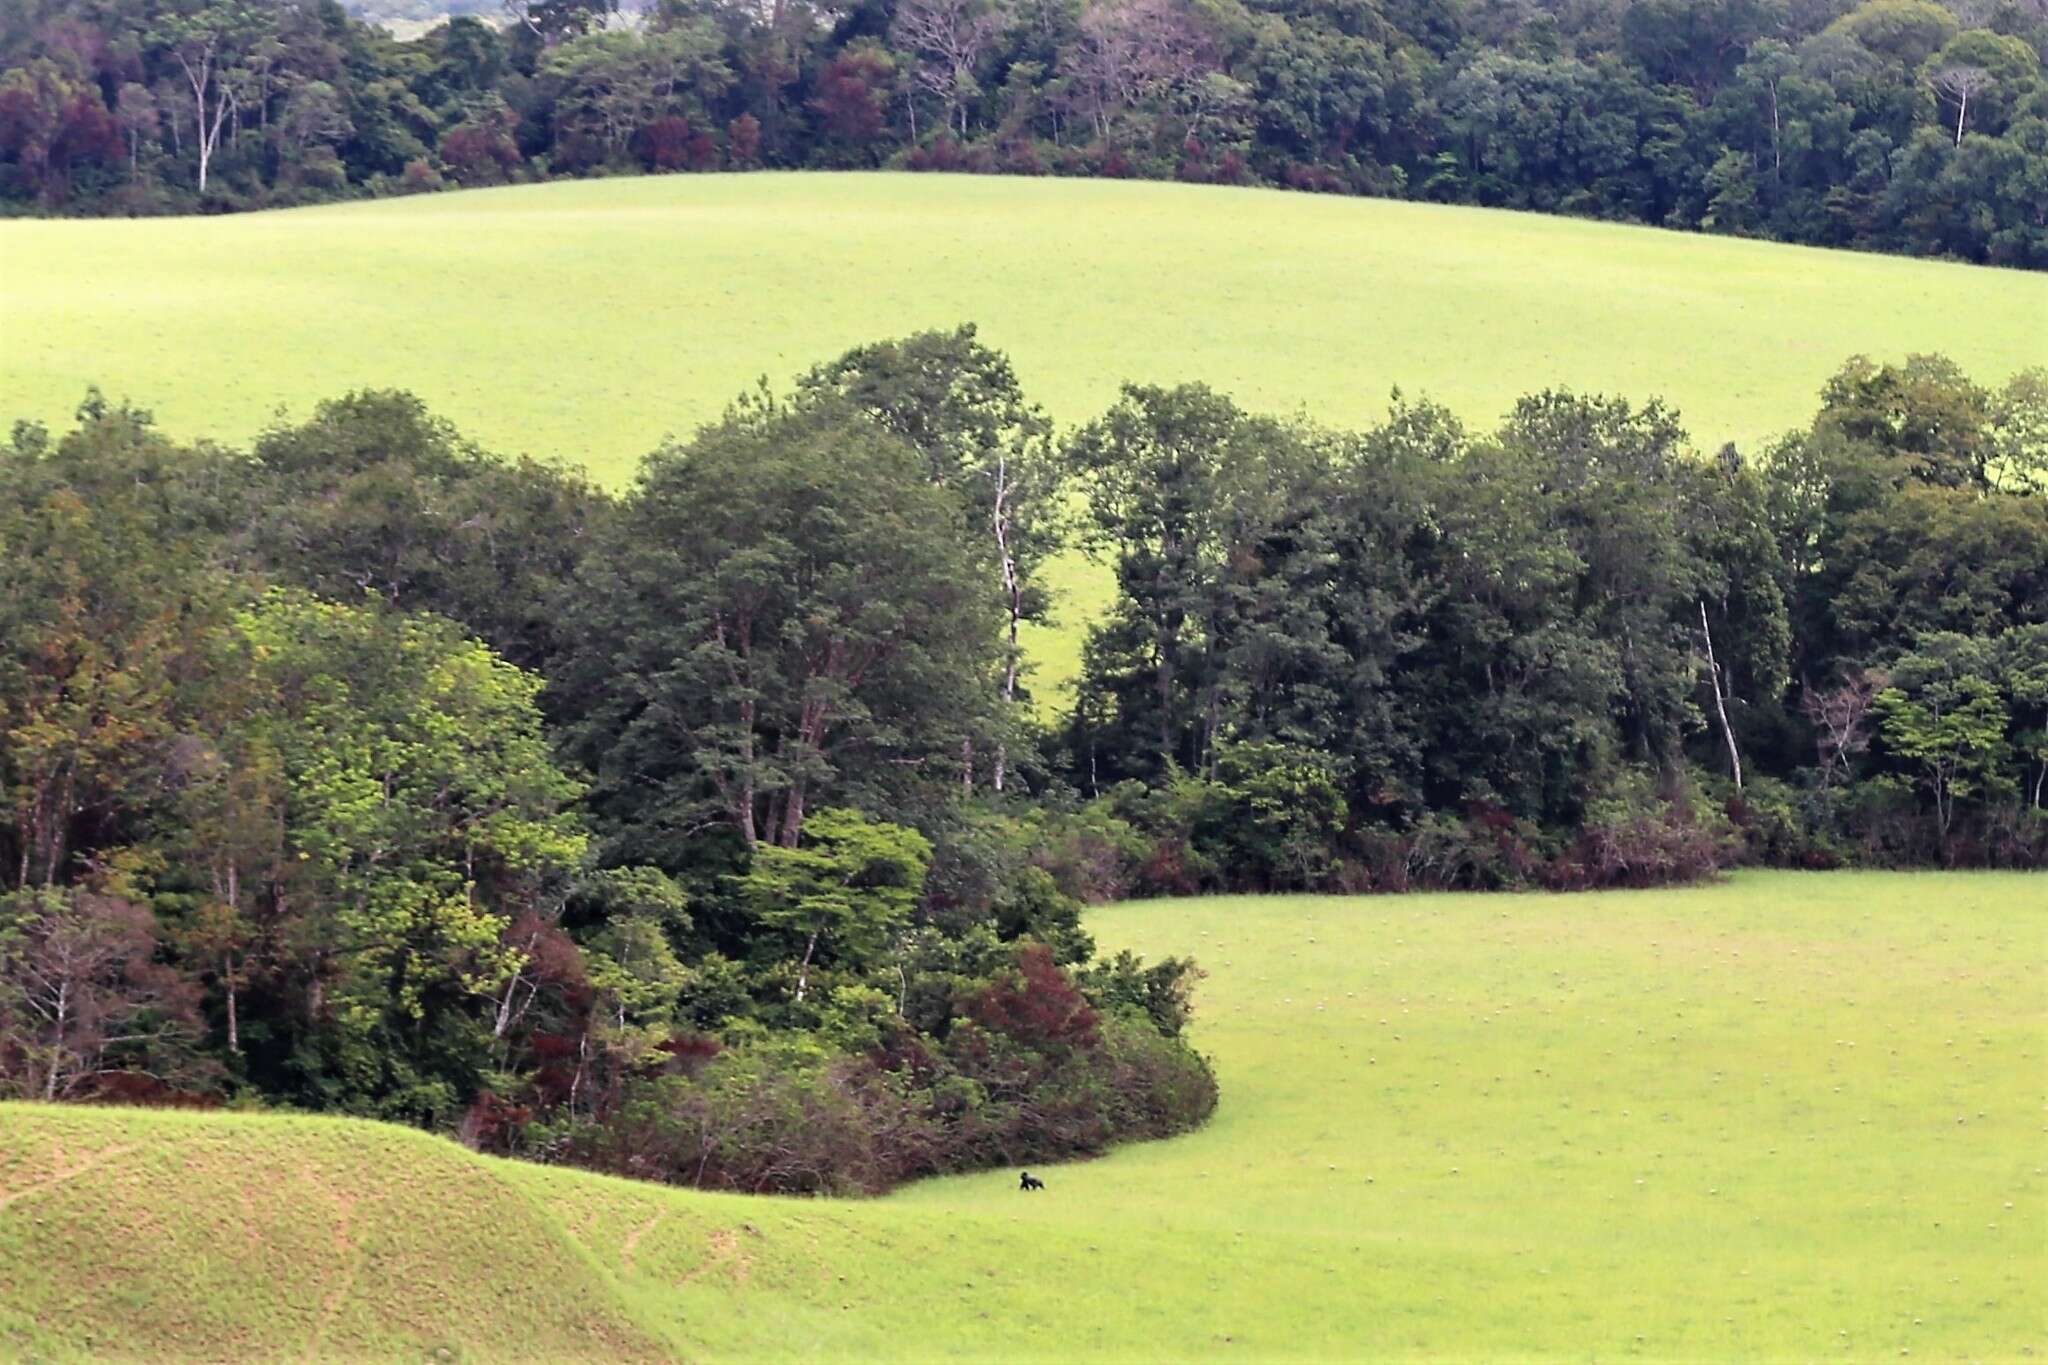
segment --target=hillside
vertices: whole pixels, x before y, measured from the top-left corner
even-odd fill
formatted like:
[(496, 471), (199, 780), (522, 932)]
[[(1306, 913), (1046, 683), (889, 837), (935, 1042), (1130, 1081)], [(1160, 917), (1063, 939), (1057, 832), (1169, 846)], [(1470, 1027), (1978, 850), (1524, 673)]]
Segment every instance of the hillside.
[(1522, 1357), (2015, 1359), (2048, 1350), (2048, 1202), (2038, 1108), (2048, 1017), (2037, 989), (2048, 953), (2039, 878), (2000, 875), (1742, 874), (1719, 888), (1590, 896), (1237, 899), (1118, 906), (1091, 921), (1106, 947), (1197, 952), (1207, 967), (1199, 1036), (1221, 1070), (1224, 1108), (1200, 1134), (1045, 1173), (1049, 1190), (1027, 1199), (1009, 1171), (924, 1184), (872, 1204), (709, 1197), (471, 1156), (445, 1141), (375, 1124), (253, 1116), (0, 1107), (0, 1355), (183, 1358), (282, 1356), (745, 1359)]
[(1323, 422), (1361, 424), (1382, 415), (1390, 386), (1429, 393), (1477, 425), (1495, 420), (1519, 395), (1553, 383), (1673, 402), (1701, 444), (1755, 440), (1807, 420), (1820, 384), (1849, 353), (1946, 352), (1985, 383), (2048, 357), (2048, 276), (1783, 246), (1508, 212), (1174, 185), (876, 174), (766, 174), (650, 178), (479, 191), (221, 219), (0, 222), (0, 311), (9, 319), (0, 382), (10, 415), (64, 418), (91, 382), (150, 406), (175, 434), (244, 440), (282, 405), (298, 413), (353, 386), (408, 386), (489, 447), (568, 459), (617, 480), (668, 431), (687, 433), (764, 375), (777, 382), (860, 341), (971, 320), (1014, 359), (1026, 389), (1066, 424), (1092, 417), (1124, 382), (1207, 381), (1257, 411), (1305, 410)]

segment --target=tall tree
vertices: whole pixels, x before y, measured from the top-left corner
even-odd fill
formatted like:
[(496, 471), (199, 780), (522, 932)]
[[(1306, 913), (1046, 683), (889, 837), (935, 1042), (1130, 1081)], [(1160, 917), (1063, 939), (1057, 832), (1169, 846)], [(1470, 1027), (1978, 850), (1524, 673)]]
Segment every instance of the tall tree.
[(250, 75), (252, 59), (265, 42), (274, 38), (277, 26), (277, 7), (254, 0), (169, 0), (146, 36), (150, 45), (166, 52), (180, 75), (194, 130), (198, 192), (206, 194), (213, 161), (230, 119), (240, 108), (240, 90)]
[(927, 457), (843, 401), (787, 404), (765, 398), (743, 402), (687, 444), (651, 455), (608, 540), (585, 566), (577, 610), (599, 625), (556, 675), (557, 705), (585, 717), (574, 729), (576, 751), (600, 776), (596, 804), (651, 862), (675, 865), (671, 833), (711, 822), (731, 827), (745, 843), (797, 847), (811, 805), (854, 803), (886, 813), (907, 789), (943, 777), (955, 779), (962, 741), (996, 727), (993, 680), (1000, 665), (1000, 607), (987, 591), (990, 557), (985, 539), (967, 536), (958, 492), (930, 481)]
[(1998, 680), (1999, 664), (1988, 643), (1953, 634), (1931, 636), (1920, 651), (1902, 656), (1891, 669), (1891, 684), (1874, 701), (1885, 748), (1913, 771), (1932, 797), (1943, 856), (1948, 857), (1959, 802), (1992, 795), (2013, 784), (2003, 770), (2010, 756), (2006, 733), (2009, 717)]
[(894, 43), (915, 55), (914, 76), (916, 86), (941, 102), (943, 126), (963, 138), (968, 134), (968, 109), (981, 92), (976, 75), (986, 49), (1009, 21), (1008, 10), (987, 0), (898, 0), (889, 32)]
[(1151, 776), (1174, 764), (1197, 770), (1209, 765), (1221, 722), (1219, 659), (1229, 566), (1267, 527), (1322, 454), (1308, 433), (1250, 414), (1201, 385), (1169, 389), (1127, 385), (1119, 402), (1103, 417), (1076, 432), (1066, 450), (1088, 502), (1088, 540), (1095, 551), (1113, 556), (1120, 596), (1115, 616), (1090, 637), (1084, 711), (1126, 730), (1149, 727)]
[(157, 496), (171, 449), (148, 428), (146, 415), (92, 402), (83, 428), (50, 452), (20, 430), (0, 485), (0, 557), (8, 565), (6, 588), (0, 591), (0, 784), (9, 816), (0, 886), (50, 888), (73, 880), (82, 856), (119, 841), (159, 778), (182, 723), (180, 685), (195, 674), (211, 633), (221, 625), (232, 586), (206, 573), (206, 552), (192, 525)]
[(158, 946), (154, 921), (146, 905), (78, 887), (0, 894), (0, 1095), (47, 1101), (90, 1097), (115, 1073), (144, 1074), (168, 1089), (204, 1079), (210, 1068), (198, 1052), (199, 1022), (194, 984), (154, 959)]
[[(958, 494), (971, 536), (986, 539), (1008, 625), (999, 696), (1007, 709), (1016, 705), (1024, 659), (1019, 634), (1024, 623), (1044, 620), (1051, 603), (1039, 577), (1046, 562), (1063, 544), (1061, 493), (1064, 471), (1051, 443), (1051, 423), (1040, 408), (1026, 401), (1007, 357), (981, 344), (971, 323), (949, 332), (933, 332), (857, 348), (799, 380), (800, 392), (842, 398), (926, 455), (932, 481)], [(1008, 748), (999, 740), (991, 779), (996, 791), (1005, 788)]]

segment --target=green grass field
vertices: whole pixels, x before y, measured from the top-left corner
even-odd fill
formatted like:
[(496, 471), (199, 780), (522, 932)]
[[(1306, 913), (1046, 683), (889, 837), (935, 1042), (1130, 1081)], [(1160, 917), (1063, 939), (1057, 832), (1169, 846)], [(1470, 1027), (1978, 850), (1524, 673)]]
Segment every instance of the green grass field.
[(1220, 1069), (1223, 1107), (1199, 1134), (1045, 1172), (1049, 1189), (1027, 1198), (1008, 1171), (928, 1183), (867, 1203), (710, 1197), (471, 1156), (448, 1143), (400, 1129), (330, 1120), (0, 1107), (0, 1356), (505, 1358), (1170, 1359), (2023, 1360), (2048, 1354), (2048, 880), (2018, 875), (1744, 874), (1717, 888), (1588, 896), (1224, 899), (1116, 906), (1091, 920), (1105, 946), (1196, 953), (1207, 965), (1198, 1038)]
[[(153, 408), (172, 433), (244, 442), (282, 407), (302, 417), (316, 401), (362, 385), (409, 387), (490, 447), (566, 459), (617, 481), (667, 432), (686, 434), (762, 375), (775, 382), (862, 341), (973, 320), (1062, 424), (1079, 423), (1106, 406), (1120, 382), (1208, 381), (1253, 408), (1361, 425), (1383, 413), (1391, 386), (1431, 394), (1477, 425), (1493, 422), (1520, 394), (1554, 383), (1675, 402), (1700, 445), (1757, 440), (1809, 418), (1822, 380), (1848, 355), (1945, 351), (1987, 382), (2048, 356), (2048, 276), (1775, 245), (1496, 211), (1165, 184), (866, 174), (758, 174), (565, 183), (203, 220), (0, 222), (0, 418), (66, 419), (90, 382)], [(1066, 628), (1032, 640), (1045, 681), (1056, 686), (1078, 670), (1078, 624), (1103, 602), (1103, 578), (1066, 562)]]

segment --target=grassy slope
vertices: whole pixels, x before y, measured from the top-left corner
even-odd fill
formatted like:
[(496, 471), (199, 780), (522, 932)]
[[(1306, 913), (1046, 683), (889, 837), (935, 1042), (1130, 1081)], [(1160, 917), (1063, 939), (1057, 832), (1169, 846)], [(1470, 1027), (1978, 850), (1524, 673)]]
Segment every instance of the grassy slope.
[[(617, 480), (666, 432), (689, 432), (762, 374), (776, 381), (863, 340), (971, 320), (1014, 357), (1025, 385), (1064, 423), (1083, 421), (1110, 401), (1118, 382), (1206, 380), (1254, 407), (1361, 425), (1382, 413), (1390, 386), (1432, 394), (1475, 423), (1491, 423), (1520, 394), (1555, 383), (1674, 401), (1702, 446), (1766, 437), (1809, 416), (1820, 382), (1849, 354), (1944, 350), (1985, 380), (2048, 359), (2048, 276), (1695, 236), (1526, 214), (1177, 185), (924, 176), (779, 174), (568, 183), (226, 218), (146, 221), (0, 222), (0, 419), (66, 417), (89, 382), (152, 407), (174, 433), (244, 440), (283, 404), (297, 413), (352, 386), (408, 386), (491, 447), (570, 459)], [(1071, 630), (1033, 642), (1052, 681), (1075, 671), (1079, 639)], [(1100, 607), (1101, 579), (1067, 564), (1071, 623)]]
[(417, 1354), (442, 1347), (471, 1358), (676, 1355), (706, 1358), (1568, 1357), (2007, 1360), (2048, 1350), (2048, 1147), (2041, 1114), (2048, 1066), (2048, 882), (2017, 876), (1747, 874), (1718, 889), (1582, 897), (1219, 900), (1122, 906), (1094, 919), (1104, 945), (1198, 953), (1209, 966), (1200, 1042), (1219, 1062), (1225, 1106), (1202, 1133), (1051, 1171), (1044, 1196), (1019, 1196), (1010, 1171), (927, 1183), (872, 1204), (715, 1198), (476, 1157), (416, 1133), (330, 1121), (0, 1108), (0, 1354)]

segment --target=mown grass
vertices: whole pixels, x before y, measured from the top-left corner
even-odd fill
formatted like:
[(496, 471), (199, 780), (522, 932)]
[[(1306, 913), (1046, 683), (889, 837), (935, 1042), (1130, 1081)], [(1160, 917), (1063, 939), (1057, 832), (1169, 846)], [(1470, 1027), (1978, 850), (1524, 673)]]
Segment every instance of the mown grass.
[[(274, 415), (359, 386), (409, 387), (488, 446), (577, 462), (616, 482), (667, 432), (687, 434), (762, 375), (775, 382), (862, 341), (973, 320), (1062, 424), (1100, 412), (1122, 382), (1208, 381), (1250, 407), (1356, 426), (1382, 414), (1391, 386), (1431, 394), (1477, 425), (1492, 423), (1521, 394), (1555, 384), (1674, 402), (1702, 447), (1758, 440), (1809, 418), (1821, 383), (1847, 355), (1945, 351), (1986, 382), (2048, 357), (2048, 276), (1731, 240), (1517, 213), (1181, 185), (870, 174), (755, 174), (565, 183), (204, 220), (0, 222), (0, 417), (64, 420), (91, 382), (154, 409), (174, 434), (244, 441)], [(1104, 604), (1102, 575), (1064, 563), (1065, 625), (1031, 641), (1048, 685), (1077, 672), (1080, 625)]]
[(1049, 1171), (1043, 1195), (1019, 1195), (1011, 1171), (920, 1184), (879, 1202), (794, 1201), (705, 1196), (467, 1155), (448, 1143), (386, 1127), (323, 1120), (0, 1107), (0, 1355), (283, 1356), (774, 1359), (1475, 1359), (2018, 1360), (2048, 1354), (2048, 999), (2048, 881), (2019, 875), (1749, 874), (1714, 888), (1589, 896), (1214, 899), (1115, 906), (1091, 921), (1104, 946), (1197, 954), (1207, 966), (1198, 1042), (1216, 1058), (1225, 1099), (1213, 1124), (1191, 1136)]

